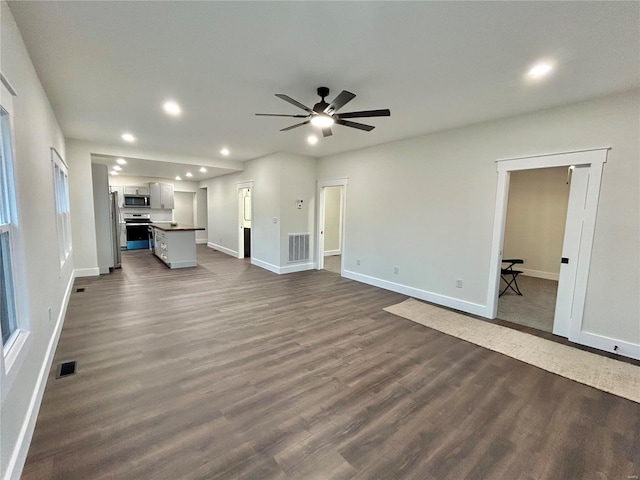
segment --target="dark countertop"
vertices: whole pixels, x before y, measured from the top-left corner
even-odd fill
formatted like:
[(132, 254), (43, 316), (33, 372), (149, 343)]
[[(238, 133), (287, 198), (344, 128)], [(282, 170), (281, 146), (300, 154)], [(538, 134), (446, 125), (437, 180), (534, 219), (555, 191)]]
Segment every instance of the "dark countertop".
[(176, 231), (188, 231), (205, 230), (205, 227), (197, 227), (192, 225), (184, 224), (180, 224), (173, 226), (169, 223), (151, 223), (151, 227), (167, 232)]

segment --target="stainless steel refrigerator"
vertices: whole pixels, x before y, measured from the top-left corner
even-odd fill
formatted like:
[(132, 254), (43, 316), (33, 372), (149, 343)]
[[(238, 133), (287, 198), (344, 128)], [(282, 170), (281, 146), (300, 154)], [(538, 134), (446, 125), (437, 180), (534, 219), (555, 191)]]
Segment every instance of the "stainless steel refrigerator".
[(118, 194), (118, 191), (110, 192), (111, 199), (110, 204), (111, 235), (112, 240), (113, 262), (113, 268), (121, 268), (121, 257), (120, 238), (121, 234), (120, 213)]

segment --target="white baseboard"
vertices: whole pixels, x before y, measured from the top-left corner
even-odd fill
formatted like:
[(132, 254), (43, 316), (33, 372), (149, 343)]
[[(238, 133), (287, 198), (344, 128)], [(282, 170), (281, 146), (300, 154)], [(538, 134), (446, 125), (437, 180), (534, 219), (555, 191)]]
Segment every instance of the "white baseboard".
[(251, 258), (251, 264), (262, 268), (277, 274), (280, 274), (280, 268), (277, 266), (261, 260), (255, 258)]
[(97, 268), (92, 268), (74, 269), (74, 274), (73, 274), (75, 278), (85, 277), (92, 276), (99, 276), (100, 274), (100, 269), (96, 267)]
[(282, 267), (277, 266), (272, 264), (258, 259), (252, 258), (251, 260), (251, 264), (260, 267), (277, 274), (285, 274), (297, 272), (302, 271), (312, 270), (316, 267), (313, 262), (304, 263), (289, 265)]
[(195, 243), (198, 244), (208, 244), (208, 239), (204, 238), (206, 239), (196, 239)]
[(519, 268), (518, 266), (514, 266), (515, 269), (523, 272), (522, 275), (527, 276), (544, 279), (558, 281), (559, 279), (559, 273), (548, 272), (528, 269), (524, 268)]
[(198, 266), (196, 261), (183, 261), (181, 262), (173, 262), (168, 266), (172, 269), (176, 269), (190, 267), (194, 267)]
[(341, 249), (336, 249), (338, 250), (328, 250), (324, 252), (324, 256), (330, 256), (341, 255)]
[(30, 399), (28, 409), (19, 434), (18, 439), (8, 463), (3, 480), (19, 480), (24, 466), (34, 431), (36, 422), (41, 404), (52, 363), (61, 333), (71, 293), (76, 275), (74, 270), (71, 275), (69, 282), (66, 288), (59, 315), (42, 364), (40, 370), (36, 384)]
[(343, 277), (399, 293), (464, 312), (488, 318), (490, 318), (486, 306), (454, 298), (415, 288), (369, 276), (346, 270), (343, 270), (342, 275)]
[(315, 269), (315, 265), (312, 261), (308, 263), (304, 263), (298, 264), (288, 265), (284, 267), (280, 267), (279, 273), (284, 274), (297, 272), (311, 270)]
[[(580, 331), (576, 337), (571, 336), (569, 340), (576, 343), (623, 356), (640, 360), (640, 344), (636, 344), (585, 331)], [(614, 349), (617, 345), (618, 349)]]
[(238, 257), (238, 252), (219, 245), (210, 242), (206, 242), (208, 247), (226, 254), (232, 256), (236, 258)]

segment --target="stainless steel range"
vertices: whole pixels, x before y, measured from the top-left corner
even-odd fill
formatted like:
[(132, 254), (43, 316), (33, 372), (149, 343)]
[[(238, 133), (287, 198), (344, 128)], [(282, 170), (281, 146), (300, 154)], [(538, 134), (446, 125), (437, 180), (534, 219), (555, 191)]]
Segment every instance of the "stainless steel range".
[(124, 221), (126, 229), (127, 250), (139, 249), (149, 249), (149, 240), (148, 227), (151, 223), (150, 214), (132, 213), (134, 214), (125, 214)]

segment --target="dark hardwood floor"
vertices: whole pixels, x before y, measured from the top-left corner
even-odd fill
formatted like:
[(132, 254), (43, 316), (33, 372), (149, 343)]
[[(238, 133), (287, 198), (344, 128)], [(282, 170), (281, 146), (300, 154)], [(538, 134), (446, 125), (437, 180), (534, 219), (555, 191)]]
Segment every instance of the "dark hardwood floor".
[[(640, 474), (640, 405), (594, 389), (386, 313), (381, 308), (404, 300), (404, 296), (344, 279), (323, 270), (279, 276), (198, 245), (198, 268), (170, 270), (145, 251), (123, 253), (123, 269), (107, 276), (77, 279), (76, 286), (87, 290), (72, 295), (22, 479), (260, 479), (510, 479), (629, 479)], [(78, 361), (77, 374), (56, 380), (56, 365), (69, 359)]]

